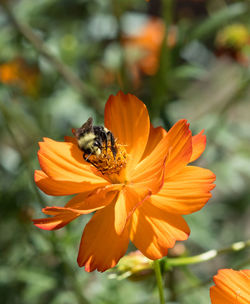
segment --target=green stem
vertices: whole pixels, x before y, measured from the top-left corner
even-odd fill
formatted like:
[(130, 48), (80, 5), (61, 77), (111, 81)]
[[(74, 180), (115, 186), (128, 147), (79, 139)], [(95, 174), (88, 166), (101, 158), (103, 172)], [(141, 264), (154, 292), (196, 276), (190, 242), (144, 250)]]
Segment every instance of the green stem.
[(155, 260), (154, 262), (154, 266), (156, 278), (159, 294), (160, 302), (160, 304), (165, 304), (164, 297), (163, 285), (161, 271), (160, 264), (160, 260)]
[(163, 113), (166, 105), (171, 99), (171, 85), (172, 65), (173, 67), (172, 58), (172, 52), (171, 48), (168, 44), (168, 40), (169, 34), (173, 19), (173, 0), (162, 0), (163, 10), (163, 18), (165, 25), (165, 33), (163, 38), (159, 56), (159, 64), (158, 71), (152, 79), (152, 83), (154, 94), (154, 103), (152, 107), (152, 112), (151, 110), (153, 116), (158, 116)]
[(163, 258), (162, 261), (164, 261), (164, 270), (166, 270), (174, 266), (180, 266), (194, 264), (203, 262), (208, 261), (216, 257), (221, 254), (232, 252), (237, 252), (242, 250), (248, 247), (250, 247), (250, 240), (246, 240), (248, 241), (242, 241), (234, 243), (228, 247), (221, 249), (217, 250), (213, 249), (198, 255), (189, 257), (169, 258)]

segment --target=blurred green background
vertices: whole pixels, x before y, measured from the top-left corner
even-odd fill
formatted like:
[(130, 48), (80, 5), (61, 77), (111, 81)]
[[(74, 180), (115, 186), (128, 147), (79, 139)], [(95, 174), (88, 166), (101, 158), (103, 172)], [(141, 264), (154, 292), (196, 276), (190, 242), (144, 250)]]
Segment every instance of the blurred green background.
[[(191, 229), (191, 236), (184, 244), (185, 255), (198, 254), (210, 249), (226, 247), (234, 242), (248, 239), (250, 234), (249, 182), (250, 178), (250, 1), (202, 0), (152, 0), (148, 2), (141, 0), (28, 0), (0, 1), (0, 209), (0, 303), (16, 304), (64, 304), (69, 303), (122, 304), (159, 303), (154, 276), (150, 276), (138, 282), (110, 279), (107, 273), (87, 273), (77, 265), (76, 259), (82, 230), (89, 217), (82, 217), (61, 230), (54, 232), (43, 231), (33, 226), (31, 219), (42, 217), (41, 208), (47, 205), (64, 205), (69, 198), (63, 197), (49, 197), (38, 190), (33, 181), (33, 172), (40, 167), (37, 159), (38, 143), (44, 136), (63, 141), (64, 135), (71, 135), (71, 128), (80, 126), (90, 116), (94, 117), (96, 124), (103, 124), (103, 108), (110, 94), (116, 94), (120, 88), (127, 93), (133, 93), (147, 104), (154, 125), (162, 125), (167, 129), (180, 118), (188, 119), (194, 134), (204, 129), (207, 136), (207, 148), (197, 164), (210, 169), (217, 175), (216, 187), (211, 200), (201, 211), (186, 217)], [(225, 254), (209, 262), (186, 267), (175, 268), (166, 274), (168, 303), (199, 304), (209, 303), (209, 281), (219, 268), (246, 268), (250, 266), (249, 248), (238, 253)]]

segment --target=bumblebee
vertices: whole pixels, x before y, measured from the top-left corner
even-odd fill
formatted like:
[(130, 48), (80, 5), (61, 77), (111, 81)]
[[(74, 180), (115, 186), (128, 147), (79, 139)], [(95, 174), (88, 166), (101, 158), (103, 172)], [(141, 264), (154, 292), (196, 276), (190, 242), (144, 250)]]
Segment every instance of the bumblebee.
[(115, 160), (117, 151), (115, 144), (115, 139), (111, 131), (106, 128), (102, 126), (93, 126), (93, 120), (91, 116), (80, 128), (72, 130), (77, 140), (79, 148), (84, 152), (83, 157), (85, 160), (93, 164), (89, 159), (90, 155), (100, 156), (104, 148), (107, 150), (108, 146), (111, 150)]

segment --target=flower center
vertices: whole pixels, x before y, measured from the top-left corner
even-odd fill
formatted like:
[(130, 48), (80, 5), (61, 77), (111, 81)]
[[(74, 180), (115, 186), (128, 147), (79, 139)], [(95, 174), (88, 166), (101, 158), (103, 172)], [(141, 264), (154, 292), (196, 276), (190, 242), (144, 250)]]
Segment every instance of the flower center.
[(88, 158), (91, 163), (103, 174), (108, 175), (119, 174), (122, 169), (126, 167), (127, 159), (127, 153), (125, 148), (122, 144), (115, 143), (116, 153), (116, 156), (111, 149), (111, 145), (109, 141), (106, 149), (105, 142), (102, 146), (101, 153), (98, 155), (92, 155)]

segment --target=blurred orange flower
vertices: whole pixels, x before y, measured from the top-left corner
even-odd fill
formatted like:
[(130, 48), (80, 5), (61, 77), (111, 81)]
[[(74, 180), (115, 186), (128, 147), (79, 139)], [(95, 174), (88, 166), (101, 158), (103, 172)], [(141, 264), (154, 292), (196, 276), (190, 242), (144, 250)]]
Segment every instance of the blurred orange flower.
[(125, 254), (130, 239), (143, 254), (150, 259), (158, 259), (166, 255), (169, 248), (173, 247), (177, 240), (186, 240), (190, 232), (189, 227), (181, 215), (190, 213), (200, 210), (211, 196), (210, 192), (214, 187), (215, 174), (206, 169), (187, 165), (195, 160), (203, 153), (206, 143), (206, 138), (202, 131), (196, 137), (192, 135), (186, 120), (180, 120), (167, 132), (161, 127), (154, 128), (150, 123), (149, 117), (146, 106), (138, 99), (134, 95), (119, 93), (115, 96), (110, 96), (105, 108), (105, 127), (111, 131), (116, 139), (116, 145), (117, 153), (115, 158), (110, 149), (104, 150), (100, 156), (96, 157), (96, 168), (83, 159), (83, 152), (79, 149), (75, 138), (67, 137), (65, 142), (59, 142), (46, 138), (40, 144), (38, 155), (41, 169), (35, 172), (35, 180), (38, 187), (49, 195), (60, 196), (76, 194), (64, 207), (47, 207), (43, 209), (44, 213), (53, 217), (33, 220), (37, 227), (47, 230), (59, 229), (83, 214), (95, 212), (92, 218), (86, 226), (83, 233), (78, 256), (78, 266), (85, 266), (86, 271), (98, 270), (103, 271), (115, 266), (119, 259)]
[[(137, 35), (126, 36), (124, 39), (124, 45), (127, 52), (127, 60), (129, 67), (134, 75), (134, 77), (138, 77), (140, 71), (147, 75), (153, 75), (157, 72), (161, 48), (163, 41), (165, 33), (165, 25), (161, 18), (153, 17), (148, 20)], [(167, 43), (169, 47), (173, 47), (176, 43), (176, 37), (177, 35), (175, 27), (171, 27), (168, 32)], [(138, 56), (131, 56), (132, 51)]]
[(38, 87), (39, 72), (38, 71), (37, 67), (29, 65), (23, 58), (16, 58), (6, 63), (1, 64), (0, 67), (0, 81), (4, 84), (15, 86), (19, 87), (25, 94), (30, 95), (36, 95)]
[(210, 295), (212, 304), (250, 304), (250, 270), (243, 270), (237, 271), (230, 269), (220, 269), (215, 277), (214, 275), (214, 280), (215, 286), (210, 288)]

